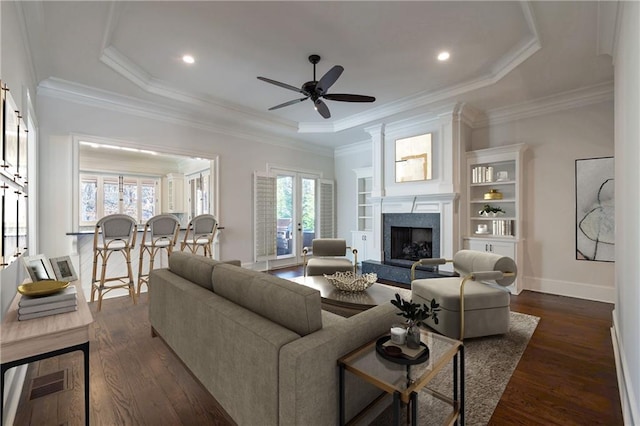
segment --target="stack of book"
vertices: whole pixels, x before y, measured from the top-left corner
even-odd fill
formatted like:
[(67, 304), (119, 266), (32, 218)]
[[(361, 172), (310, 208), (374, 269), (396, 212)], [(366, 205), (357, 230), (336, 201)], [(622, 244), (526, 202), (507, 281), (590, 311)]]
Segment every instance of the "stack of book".
[(479, 183), (494, 182), (494, 168), (490, 166), (487, 167), (483, 166), (479, 166), (472, 169), (472, 183)]
[(493, 235), (508, 236), (513, 236), (512, 227), (512, 220), (494, 220), (492, 224), (493, 226)]
[(51, 295), (38, 297), (28, 296), (22, 296), (18, 305), (18, 320), (26, 320), (73, 311), (77, 310), (76, 288), (73, 284), (62, 291)]

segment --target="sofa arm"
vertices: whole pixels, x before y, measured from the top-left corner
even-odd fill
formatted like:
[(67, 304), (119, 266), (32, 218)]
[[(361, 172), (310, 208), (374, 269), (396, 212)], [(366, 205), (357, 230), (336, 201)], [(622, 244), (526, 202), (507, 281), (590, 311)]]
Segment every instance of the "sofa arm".
[[(339, 420), (339, 371), (337, 360), (341, 357), (383, 334), (389, 331), (391, 324), (398, 321), (395, 307), (388, 303), (365, 311), (283, 346), (280, 353), (279, 400), (280, 425), (336, 425)], [(380, 391), (354, 375), (346, 374), (346, 387), (349, 397), (347, 408), (347, 419), (351, 418), (378, 396)]]

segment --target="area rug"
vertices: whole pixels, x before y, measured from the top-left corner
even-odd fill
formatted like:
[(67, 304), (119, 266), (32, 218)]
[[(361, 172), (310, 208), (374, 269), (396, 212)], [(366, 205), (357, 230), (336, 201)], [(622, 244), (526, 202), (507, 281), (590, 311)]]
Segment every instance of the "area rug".
[[(539, 321), (538, 317), (511, 312), (509, 333), (502, 335), (465, 340), (465, 424), (470, 425), (487, 425)], [(418, 398), (418, 422), (419, 426), (430, 425), (441, 425), (447, 414), (448, 408), (425, 392), (420, 392)], [(450, 397), (452, 386), (452, 367), (450, 365), (433, 379), (430, 388)], [(392, 424), (392, 410), (388, 408), (370, 424), (380, 426)], [(404, 416), (406, 410), (402, 410)], [(403, 418), (402, 423), (407, 421)]]

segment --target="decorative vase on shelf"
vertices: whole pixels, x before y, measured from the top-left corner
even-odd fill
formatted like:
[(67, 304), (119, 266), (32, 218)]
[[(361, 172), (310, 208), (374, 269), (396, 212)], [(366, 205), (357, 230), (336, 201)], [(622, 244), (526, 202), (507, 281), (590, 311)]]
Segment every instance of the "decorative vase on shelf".
[(503, 194), (501, 193), (496, 189), (490, 189), (489, 192), (484, 194), (484, 199), (487, 200), (499, 200), (503, 199)]
[(406, 343), (407, 347), (412, 349), (416, 349), (420, 347), (420, 328), (414, 324), (409, 326), (407, 329), (406, 339)]

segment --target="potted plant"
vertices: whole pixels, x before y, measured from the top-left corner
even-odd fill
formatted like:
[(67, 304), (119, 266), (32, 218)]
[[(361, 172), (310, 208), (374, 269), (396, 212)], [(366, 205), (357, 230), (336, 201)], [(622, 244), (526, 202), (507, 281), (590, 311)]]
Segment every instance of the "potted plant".
[(395, 293), (395, 299), (391, 299), (391, 303), (401, 311), (396, 314), (405, 318), (407, 326), (407, 347), (417, 349), (420, 344), (420, 334), (419, 325), (425, 325), (424, 321), (430, 318), (433, 319), (434, 323), (438, 324), (437, 312), (440, 311), (439, 304), (432, 298), (430, 305), (413, 303), (412, 300), (408, 301), (402, 299), (398, 293)]
[(499, 207), (492, 206), (488, 204), (485, 204), (483, 208), (478, 212), (480, 215), (487, 216), (496, 216), (505, 213), (503, 209)]

